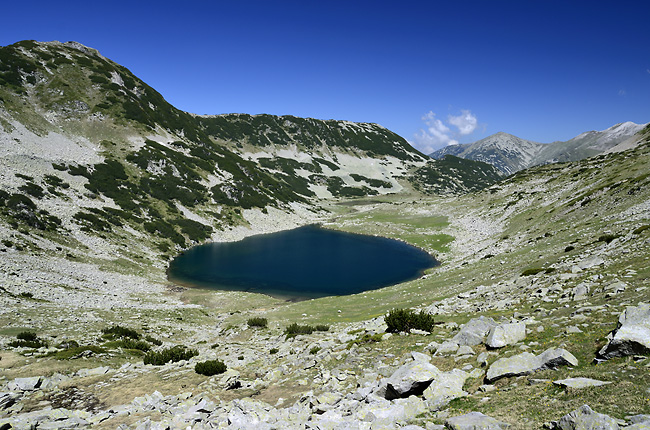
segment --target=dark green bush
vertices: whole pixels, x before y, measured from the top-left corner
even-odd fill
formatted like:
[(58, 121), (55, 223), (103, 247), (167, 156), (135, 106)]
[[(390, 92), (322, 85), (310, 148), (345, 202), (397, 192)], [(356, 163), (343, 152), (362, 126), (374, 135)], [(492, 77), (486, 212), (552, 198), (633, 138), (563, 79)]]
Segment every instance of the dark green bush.
[(161, 346), (162, 345), (162, 341), (151, 336), (152, 335), (147, 335), (146, 337), (145, 335), (145, 340), (150, 343), (157, 346)]
[(565, 248), (564, 252), (569, 252), (574, 250), (575, 248), (574, 246), (570, 245)]
[(603, 234), (605, 235), (601, 235), (598, 239), (599, 242), (605, 242), (608, 244), (611, 242), (615, 239), (621, 236), (622, 235), (612, 234)]
[(382, 339), (382, 334), (372, 334), (366, 333), (360, 337), (355, 340), (348, 342), (348, 348), (350, 348), (354, 345), (361, 345), (380, 342)]
[(316, 346), (315, 346), (310, 349), (309, 353), (313, 355), (314, 354), (318, 353), (321, 349), (320, 347)]
[(25, 331), (20, 333), (15, 337), (20, 340), (31, 341), (36, 341), (38, 338), (35, 332), (29, 331)]
[(117, 347), (125, 349), (138, 350), (145, 352), (148, 352), (151, 348), (150, 344), (142, 340), (136, 340), (129, 338), (125, 338), (118, 341), (114, 343), (116, 348)]
[(173, 347), (164, 349), (160, 351), (149, 351), (144, 357), (144, 364), (163, 365), (169, 362), (176, 362), (184, 360), (188, 360), (194, 356), (198, 355), (198, 351), (189, 349), (181, 344)]
[(275, 354), (279, 352), (279, 349), (277, 348), (271, 348), (269, 352), (271, 355)]
[(521, 275), (522, 276), (532, 276), (542, 272), (546, 270), (542, 268), (530, 268), (532, 269), (527, 269), (522, 272)]
[(633, 234), (638, 235), (642, 233), (644, 231), (650, 229), (650, 225), (643, 225), (637, 228), (633, 231)]
[(227, 367), (222, 361), (217, 359), (218, 360), (209, 360), (202, 362), (197, 363), (195, 366), (195, 372), (202, 375), (208, 376), (212, 376), (218, 374), (224, 373), (227, 369)]
[(257, 327), (266, 328), (268, 324), (268, 320), (266, 318), (258, 317), (251, 317), (253, 318), (249, 318), (247, 322), (248, 326), (253, 327)]
[(298, 335), (305, 334), (312, 334), (315, 329), (314, 327), (307, 325), (302, 326), (295, 323), (293, 323), (285, 328), (285, 335), (288, 337), (294, 337)]
[(25, 331), (20, 333), (16, 336), (17, 340), (10, 342), (8, 346), (16, 348), (20, 347), (31, 348), (39, 348), (45, 346), (47, 346), (47, 342), (37, 336), (35, 332), (29, 331)]
[(102, 329), (103, 337), (108, 339), (131, 338), (129, 339), (139, 340), (141, 336), (135, 330), (117, 325), (108, 328)]
[(435, 323), (433, 316), (423, 311), (417, 313), (410, 309), (392, 309), (385, 318), (385, 321), (388, 327), (386, 331), (390, 333), (409, 332), (413, 329), (424, 330), (422, 331), (432, 332)]
[(315, 331), (329, 331), (329, 328), (331, 328), (327, 325), (317, 325), (314, 327)]

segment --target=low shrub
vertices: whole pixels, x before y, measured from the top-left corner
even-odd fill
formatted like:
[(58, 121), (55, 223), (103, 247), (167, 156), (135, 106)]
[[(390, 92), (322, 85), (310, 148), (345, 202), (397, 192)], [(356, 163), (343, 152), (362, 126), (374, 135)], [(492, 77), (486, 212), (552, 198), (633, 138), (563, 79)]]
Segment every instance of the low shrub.
[(14, 348), (24, 347), (25, 348), (38, 348), (47, 346), (47, 342), (37, 336), (35, 332), (29, 331), (25, 331), (20, 333), (16, 336), (17, 340), (11, 342), (7, 345)]
[(565, 248), (564, 252), (569, 252), (574, 250), (575, 248), (574, 246), (570, 245)]
[(269, 352), (271, 355), (275, 354), (279, 352), (279, 349), (277, 348), (271, 348)]
[(435, 323), (433, 315), (431, 315), (423, 311), (417, 313), (413, 310), (409, 309), (392, 309), (385, 318), (385, 321), (387, 325), (387, 332), (391, 333), (408, 332), (414, 329), (432, 332)]
[(598, 241), (599, 242), (605, 242), (608, 244), (612, 242), (615, 239), (620, 237), (620, 235), (614, 234), (606, 234), (599, 236)]
[(149, 351), (144, 357), (144, 364), (163, 365), (169, 362), (176, 362), (184, 360), (188, 360), (194, 356), (198, 355), (198, 351), (189, 349), (186, 346), (178, 345), (173, 347), (164, 349), (160, 351)]
[(327, 325), (317, 325), (314, 327), (315, 331), (321, 331), (325, 332), (330, 330), (328, 329), (331, 328)]
[(644, 231), (650, 229), (650, 225), (642, 225), (634, 230), (633, 233), (634, 235), (638, 235), (642, 233)]
[(151, 336), (152, 335), (147, 335), (146, 337), (145, 335), (145, 340), (150, 343), (157, 346), (161, 346), (162, 345), (162, 341)]
[(207, 376), (212, 376), (218, 374), (224, 373), (227, 369), (227, 367), (222, 361), (217, 359), (218, 360), (209, 360), (202, 362), (197, 363), (195, 366), (195, 373)]
[(316, 346), (310, 349), (309, 353), (313, 355), (314, 354), (318, 353), (321, 349), (320, 347)]
[(253, 317), (248, 319), (247, 323), (249, 327), (255, 327), (266, 328), (268, 324), (268, 320), (266, 318), (258, 317)]
[(38, 337), (35, 332), (29, 331), (24, 331), (15, 336), (17, 339), (27, 341), (34, 341), (38, 340)]
[(372, 334), (366, 333), (360, 337), (355, 340), (349, 341), (347, 347), (350, 348), (354, 345), (361, 345), (380, 342), (382, 339), (382, 334)]
[(150, 344), (142, 340), (136, 340), (127, 338), (125, 339), (121, 339), (114, 343), (115, 347), (126, 349), (135, 350), (139, 350), (143, 352), (148, 352), (151, 348)]
[(544, 271), (546, 269), (540, 268), (530, 268), (532, 269), (527, 269), (522, 272), (521, 275), (522, 276), (531, 276), (535, 275)]
[(293, 323), (285, 328), (285, 335), (288, 337), (294, 337), (298, 335), (311, 334), (315, 331), (314, 327), (307, 325), (298, 325), (297, 323)]
[(102, 329), (103, 337), (107, 339), (111, 339), (128, 338), (136, 340), (139, 340), (141, 336), (135, 330), (117, 325), (108, 328)]

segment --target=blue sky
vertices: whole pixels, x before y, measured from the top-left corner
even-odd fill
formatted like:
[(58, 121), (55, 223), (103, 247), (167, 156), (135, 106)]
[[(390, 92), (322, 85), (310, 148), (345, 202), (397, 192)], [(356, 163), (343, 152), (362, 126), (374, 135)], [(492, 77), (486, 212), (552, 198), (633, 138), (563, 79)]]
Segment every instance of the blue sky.
[(601, 130), (623, 121), (650, 122), (650, 1), (480, 1), (448, 2), (424, 1), (185, 1), (39, 2), (11, 2), (3, 7), (0, 46), (23, 40), (74, 40), (99, 50), (102, 54), (130, 69), (178, 108), (198, 114), (261, 113), (380, 123), (426, 151), (452, 142), (471, 142), (500, 131), (541, 142), (566, 140), (588, 130)]

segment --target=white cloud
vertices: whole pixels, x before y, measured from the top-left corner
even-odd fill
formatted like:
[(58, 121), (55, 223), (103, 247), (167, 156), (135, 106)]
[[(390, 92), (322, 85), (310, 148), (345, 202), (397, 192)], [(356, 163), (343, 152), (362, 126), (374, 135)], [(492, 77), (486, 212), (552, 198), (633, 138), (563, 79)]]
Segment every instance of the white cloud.
[[(459, 144), (457, 137), (470, 134), (476, 129), (478, 124), (476, 116), (472, 114), (469, 110), (461, 110), (461, 114), (457, 116), (449, 115), (446, 124), (441, 120), (437, 118), (435, 113), (430, 111), (422, 117), (422, 121), (427, 125), (426, 129), (422, 129), (414, 135), (414, 140), (411, 144), (423, 153), (428, 154), (447, 145)], [(448, 125), (454, 126), (459, 131), (453, 131)]]
[(467, 135), (472, 133), (477, 127), (478, 122), (476, 116), (472, 114), (469, 110), (461, 110), (461, 115), (456, 116), (448, 115), (448, 122), (453, 125), (457, 127), (461, 135)]

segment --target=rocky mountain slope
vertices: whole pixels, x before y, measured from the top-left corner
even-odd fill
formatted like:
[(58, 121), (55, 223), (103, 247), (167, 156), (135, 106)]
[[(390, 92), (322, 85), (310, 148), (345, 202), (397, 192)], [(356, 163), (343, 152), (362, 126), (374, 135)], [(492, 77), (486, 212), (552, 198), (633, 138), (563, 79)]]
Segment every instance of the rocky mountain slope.
[(501, 132), (470, 144), (449, 145), (429, 155), (435, 159), (440, 159), (449, 154), (468, 159), (482, 161), (492, 164), (504, 173), (508, 175), (532, 166), (559, 162), (576, 161), (606, 152), (628, 140), (627, 150), (639, 141), (633, 137), (646, 125), (626, 122), (611, 127), (602, 131), (589, 131), (565, 142), (559, 141), (548, 144), (544, 144), (523, 139)]
[[(205, 240), (223, 238), (223, 231), (248, 226), (258, 218), (275, 219), (275, 211), (296, 215), (315, 209), (314, 203), (323, 198), (359, 197), (400, 192), (412, 180), (425, 181), (413, 171), (432, 163), (400, 137), (379, 125), (264, 115), (243, 115), (197, 116), (178, 110), (165, 101), (162, 96), (127, 70), (92, 49), (76, 43), (25, 41), (0, 49), (0, 159), (3, 199), (7, 201), (4, 218), (10, 225), (60, 237), (71, 235), (87, 247), (97, 236), (120, 242), (129, 241), (135, 231), (139, 235), (137, 255), (154, 255), (158, 250), (171, 255), (177, 250)], [(440, 193), (461, 192), (492, 184), (496, 178), (457, 169), (453, 176), (442, 167), (444, 175), (426, 180)], [(156, 251), (146, 253), (142, 246)]]

